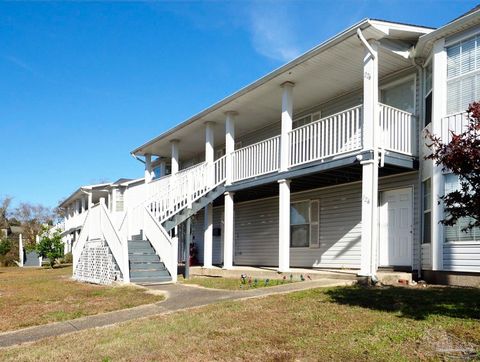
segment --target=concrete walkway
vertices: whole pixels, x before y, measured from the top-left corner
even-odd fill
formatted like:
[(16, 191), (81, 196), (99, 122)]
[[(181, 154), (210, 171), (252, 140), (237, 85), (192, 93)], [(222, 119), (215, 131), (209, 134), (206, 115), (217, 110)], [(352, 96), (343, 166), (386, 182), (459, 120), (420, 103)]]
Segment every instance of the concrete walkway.
[(220, 301), (237, 300), (262, 297), (275, 294), (280, 294), (321, 287), (340, 286), (350, 285), (355, 282), (351, 280), (323, 279), (277, 286), (243, 291), (233, 291), (210, 289), (188, 285), (176, 284), (147, 286), (148, 288), (164, 293), (166, 297), (165, 301), (147, 305), (85, 317), (68, 321), (52, 323), (47, 325), (42, 325), (9, 332), (0, 333), (0, 347), (6, 347), (39, 340), (44, 338), (61, 335), (87, 329), (106, 326), (149, 316), (167, 314), (191, 308), (199, 307)]

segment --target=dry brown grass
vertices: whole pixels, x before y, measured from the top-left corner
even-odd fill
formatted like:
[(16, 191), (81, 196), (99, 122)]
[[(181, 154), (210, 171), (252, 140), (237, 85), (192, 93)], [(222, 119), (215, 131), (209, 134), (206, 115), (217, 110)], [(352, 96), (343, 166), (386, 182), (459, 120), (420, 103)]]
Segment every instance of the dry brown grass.
[[(441, 360), (455, 357), (479, 358), (480, 337), (479, 290), (434, 289), (426, 291), (397, 288), (371, 289), (351, 287), (342, 288), (320, 289), (245, 301), (220, 303), (197, 309), (168, 315), (130, 322), (117, 326), (86, 331), (45, 340), (28, 346), (0, 350), (0, 359), (10, 361), (64, 360), (87, 361), (118, 361), (178, 360), (199, 361), (223, 360), (268, 361), (318, 360), (353, 361), (380, 360), (398, 361), (413, 360)], [(419, 299), (425, 303), (418, 304)]]
[(117, 286), (113, 287), (96, 285), (77, 282), (71, 279), (72, 271), (71, 267), (50, 269), (6, 268), (0, 268), (0, 332), (57, 321), (72, 319), (89, 315), (137, 306), (162, 300), (162, 296), (155, 296), (147, 293), (142, 289), (135, 287)]

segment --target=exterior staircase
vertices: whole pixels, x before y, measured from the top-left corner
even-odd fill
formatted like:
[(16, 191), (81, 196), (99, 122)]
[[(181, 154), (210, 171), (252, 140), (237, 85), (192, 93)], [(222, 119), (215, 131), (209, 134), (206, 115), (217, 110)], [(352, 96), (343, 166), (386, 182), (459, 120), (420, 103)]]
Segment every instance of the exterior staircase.
[(210, 203), (212, 203), (215, 199), (224, 194), (225, 190), (224, 185), (218, 185), (213, 189), (208, 192), (203, 196), (197, 199), (192, 203), (191, 207), (184, 207), (171, 217), (163, 222), (162, 221), (162, 225), (167, 232), (171, 230), (201, 210)]
[(156, 253), (154, 249), (148, 240), (144, 240), (141, 234), (139, 235), (133, 235), (131, 240), (128, 241), (130, 280), (133, 283), (158, 283), (171, 282), (172, 278), (170, 274), (161, 259)]

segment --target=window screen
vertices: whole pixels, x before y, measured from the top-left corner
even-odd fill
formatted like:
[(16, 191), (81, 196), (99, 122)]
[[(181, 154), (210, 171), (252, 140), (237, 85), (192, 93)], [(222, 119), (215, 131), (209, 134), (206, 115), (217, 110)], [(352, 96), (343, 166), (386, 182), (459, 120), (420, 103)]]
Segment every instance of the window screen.
[[(444, 233), (446, 242), (453, 241), (480, 241), (480, 228), (474, 228), (466, 232), (461, 230), (473, 219), (466, 217), (458, 220), (454, 226), (445, 226)], [(445, 194), (455, 191), (460, 189), (460, 183), (457, 175), (452, 174), (448, 174), (444, 176), (445, 178)]]
[(465, 111), (470, 103), (479, 99), (480, 95), (480, 36), (475, 36), (447, 48), (447, 113), (450, 114)]

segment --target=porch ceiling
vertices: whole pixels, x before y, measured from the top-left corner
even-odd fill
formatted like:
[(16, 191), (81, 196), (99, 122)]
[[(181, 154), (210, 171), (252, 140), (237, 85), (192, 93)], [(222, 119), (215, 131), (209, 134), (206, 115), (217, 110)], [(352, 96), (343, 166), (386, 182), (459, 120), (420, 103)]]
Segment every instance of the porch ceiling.
[[(335, 169), (295, 178), (291, 180), (291, 192), (295, 193), (325, 187), (339, 185), (354, 182), (358, 182), (362, 180), (362, 166), (357, 164)], [(270, 183), (235, 191), (234, 202), (241, 202), (254, 200), (269, 197), (278, 196), (278, 182), (272, 182)], [(379, 169), (379, 178), (412, 171), (392, 165), (387, 165)], [(214, 202), (214, 206), (219, 206), (224, 204), (224, 197), (219, 197)]]
[[(224, 112), (232, 110), (238, 112), (236, 119), (236, 137), (280, 120), (282, 85), (287, 80), (295, 83), (293, 95), (294, 113), (299, 113), (337, 97), (361, 88), (363, 79), (363, 64), (364, 48), (356, 34), (356, 29), (361, 28), (366, 39), (393, 39), (413, 46), (419, 35), (426, 33), (428, 29), (399, 25), (392, 29), (392, 23), (387, 23), (367, 20), (356, 25), (330, 40), (263, 78), (197, 115), (171, 130), (133, 151), (135, 155), (150, 154), (169, 157), (171, 150), (170, 141), (174, 139), (180, 140), (179, 148), (181, 160), (204, 152), (204, 122), (209, 121), (215, 122), (214, 130), (215, 146), (224, 145)], [(380, 47), (379, 54), (379, 72), (381, 77), (412, 66), (412, 61)]]

